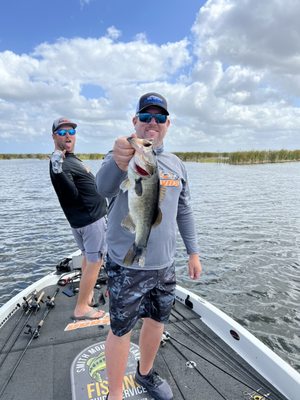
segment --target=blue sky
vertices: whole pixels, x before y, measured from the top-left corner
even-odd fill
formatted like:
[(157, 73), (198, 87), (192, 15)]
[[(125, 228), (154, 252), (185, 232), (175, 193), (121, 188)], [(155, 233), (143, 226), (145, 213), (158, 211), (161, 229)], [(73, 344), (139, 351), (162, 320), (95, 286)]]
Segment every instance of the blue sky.
[(65, 116), (78, 121), (77, 152), (106, 152), (111, 148), (115, 137), (132, 133), (131, 119), (139, 96), (149, 91), (158, 91), (168, 99), (171, 116), (171, 126), (165, 141), (166, 148), (171, 151), (223, 151), (275, 149), (300, 149), (300, 31), (297, 17), (300, 13), (300, 4), (292, 0), (263, 2), (259, 0), (213, 0), (205, 1), (185, 0), (154, 0), (147, 6), (135, 0), (64, 0), (2, 1), (0, 20), (0, 153), (51, 153), (53, 146), (50, 130), (53, 120), (59, 116)]
[(152, 0), (150, 5), (143, 5), (140, 1), (134, 0), (85, 0), (42, 0), (28, 0), (24, 1), (16, 0), (9, 0), (1, 7), (0, 24), (0, 51), (9, 49), (17, 53), (30, 52), (42, 42), (54, 42), (61, 37), (67, 38), (80, 37), (84, 38), (93, 37), (99, 37), (105, 35), (108, 28), (114, 26), (122, 31), (122, 40), (130, 41), (139, 33), (146, 32), (149, 42), (161, 44), (171, 41), (177, 41), (189, 35), (197, 13), (203, 1), (191, 0), (184, 1), (180, 0)]

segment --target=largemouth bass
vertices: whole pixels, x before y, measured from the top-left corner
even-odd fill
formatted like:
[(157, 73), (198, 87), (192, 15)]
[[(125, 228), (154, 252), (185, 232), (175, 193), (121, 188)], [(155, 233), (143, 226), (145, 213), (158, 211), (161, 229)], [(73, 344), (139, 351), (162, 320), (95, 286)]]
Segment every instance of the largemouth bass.
[(160, 193), (160, 187), (159, 174), (156, 157), (153, 151), (152, 145), (152, 141), (144, 139), (134, 138), (127, 138), (129, 142), (135, 150), (134, 155), (129, 163), (128, 170), (128, 178), (122, 182), (121, 188), (124, 192), (128, 190), (128, 203), (129, 213), (124, 219), (120, 225), (135, 234), (135, 240), (132, 247), (128, 251), (123, 261), (125, 265), (131, 265), (135, 262), (138, 262), (140, 266), (144, 266), (146, 249), (152, 226), (157, 226), (162, 221), (162, 215), (159, 204), (161, 198)]

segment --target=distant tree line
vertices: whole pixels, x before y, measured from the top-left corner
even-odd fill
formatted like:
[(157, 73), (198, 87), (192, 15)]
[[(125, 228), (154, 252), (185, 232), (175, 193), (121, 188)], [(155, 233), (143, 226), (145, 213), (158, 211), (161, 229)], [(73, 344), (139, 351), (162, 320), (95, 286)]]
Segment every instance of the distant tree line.
[(0, 154), (0, 159), (6, 160), (9, 159), (47, 159), (50, 157), (46, 154), (38, 153), (30, 154)]
[[(41, 160), (50, 158), (50, 154), (35, 153), (33, 154), (0, 154), (0, 159), (4, 160), (11, 159), (41, 159)], [(94, 153), (89, 154), (87, 153), (76, 153), (77, 156), (82, 159), (89, 160), (93, 160), (102, 159), (104, 158), (104, 154)]]
[(104, 154), (96, 153), (89, 153), (91, 154), (83, 153), (76, 153), (77, 156), (82, 160), (99, 160), (103, 159), (105, 155)]
[(224, 152), (226, 153), (210, 152), (174, 152), (174, 154), (178, 156), (182, 161), (203, 162), (227, 162), (227, 161), (229, 157), (230, 153)]
[[(241, 164), (278, 163), (276, 162), (300, 161), (300, 150), (284, 150), (274, 151), (271, 150), (267, 151), (250, 151), (228, 152), (174, 152), (182, 161), (201, 162), (214, 162), (234, 164), (236, 165)], [(4, 160), (7, 159), (49, 159), (49, 154), (36, 153), (38, 154), (0, 154), (0, 159)], [(98, 153), (76, 153), (78, 157), (84, 160), (100, 160), (104, 158), (104, 154)]]

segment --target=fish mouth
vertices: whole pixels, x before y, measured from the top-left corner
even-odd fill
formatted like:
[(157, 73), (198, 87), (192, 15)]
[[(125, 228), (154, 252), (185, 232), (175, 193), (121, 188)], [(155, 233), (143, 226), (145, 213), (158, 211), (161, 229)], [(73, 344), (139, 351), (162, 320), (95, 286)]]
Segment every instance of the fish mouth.
[(131, 145), (137, 152), (143, 152), (143, 149), (146, 148), (151, 148), (152, 144), (153, 146), (153, 141), (150, 137), (150, 139), (145, 139), (129, 137), (128, 136), (127, 140)]
[(133, 167), (135, 171), (140, 177), (145, 178), (151, 177), (154, 174), (155, 170), (155, 165), (148, 161), (144, 154), (139, 155), (141, 156), (136, 156), (134, 159), (134, 163)]
[(146, 178), (152, 176), (155, 170), (155, 167), (149, 158), (152, 154), (152, 146), (153, 144), (151, 140), (129, 137), (127, 140), (135, 150), (135, 154), (132, 160), (132, 168), (139, 177)]
[(141, 167), (137, 164), (135, 162), (135, 169), (137, 173), (141, 176), (150, 176), (150, 173)]

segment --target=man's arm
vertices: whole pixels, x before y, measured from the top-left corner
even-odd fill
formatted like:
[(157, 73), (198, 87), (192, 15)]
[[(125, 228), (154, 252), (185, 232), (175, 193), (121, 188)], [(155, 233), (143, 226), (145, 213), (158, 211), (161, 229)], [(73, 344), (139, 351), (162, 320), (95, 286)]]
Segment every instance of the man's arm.
[(177, 221), (179, 230), (189, 256), (188, 265), (188, 271), (190, 278), (194, 280), (199, 279), (200, 275), (201, 275), (202, 269), (201, 263), (199, 257), (199, 250), (197, 242), (197, 238), (194, 218), (191, 209), (187, 209), (184, 213), (177, 217)]
[(72, 175), (67, 169), (66, 173), (63, 169), (63, 164), (65, 157), (65, 151), (63, 151), (56, 149), (52, 154), (50, 158), (50, 173), (53, 183), (56, 182), (56, 188), (58, 192), (69, 196), (73, 198), (77, 197), (79, 193), (77, 188), (74, 182)]
[(199, 258), (199, 254), (191, 254), (190, 256), (189, 254), (188, 268), (188, 272), (191, 279), (195, 280), (199, 279), (202, 272), (202, 266)]
[(188, 186), (187, 179), (183, 181), (183, 186), (181, 194), (179, 199), (177, 219), (178, 228), (185, 245), (187, 252), (189, 256), (188, 265), (188, 271), (190, 278), (194, 280), (199, 279), (202, 271), (201, 263), (199, 257), (199, 249), (197, 241), (197, 236), (196, 231), (195, 222), (192, 209), (190, 205), (190, 195)]

